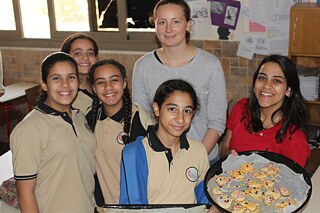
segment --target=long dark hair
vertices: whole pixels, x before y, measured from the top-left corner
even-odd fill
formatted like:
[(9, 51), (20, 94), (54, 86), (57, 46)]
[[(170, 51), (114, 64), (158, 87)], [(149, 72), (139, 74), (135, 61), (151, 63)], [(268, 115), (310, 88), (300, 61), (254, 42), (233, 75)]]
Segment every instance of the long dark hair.
[(175, 91), (180, 91), (185, 92), (189, 94), (192, 100), (194, 108), (194, 110), (195, 112), (198, 108), (199, 107), (198, 100), (196, 93), (193, 87), (187, 82), (183, 80), (179, 79), (174, 79), (166, 81), (159, 86), (156, 91), (154, 99), (154, 102), (158, 104), (159, 108), (161, 108), (166, 99)]
[[(41, 78), (43, 83), (47, 84), (47, 78), (52, 67), (58, 62), (68, 62), (74, 66), (75, 67), (77, 78), (78, 76), (78, 67), (76, 62), (69, 54), (62, 52), (54, 52), (46, 57), (42, 62), (41, 67)], [(47, 98), (47, 91), (41, 90), (41, 93), (39, 97), (38, 102), (44, 102)]]
[(260, 106), (254, 92), (254, 86), (260, 70), (263, 65), (268, 62), (272, 62), (278, 64), (281, 68), (287, 82), (287, 86), (291, 89), (290, 96), (285, 96), (282, 106), (273, 113), (271, 118), (274, 124), (274, 118), (278, 111), (282, 116), (282, 127), (276, 134), (276, 138), (277, 143), (281, 143), (288, 132), (290, 136), (298, 129), (301, 129), (305, 134), (307, 138), (308, 136), (306, 122), (307, 122), (309, 115), (304, 102), (300, 89), (300, 85), (298, 75), (295, 66), (292, 61), (288, 58), (284, 56), (278, 55), (271, 55), (264, 58), (259, 65), (253, 76), (253, 81), (249, 99), (248, 108), (248, 113), (243, 116), (242, 120), (244, 120), (247, 128), (250, 132), (257, 132), (263, 130), (263, 125), (260, 119)]
[[(125, 88), (122, 96), (125, 114), (124, 119), (124, 125), (123, 130), (126, 134), (122, 137), (124, 143), (126, 144), (130, 142), (129, 140), (129, 136), (131, 127), (132, 109), (132, 102), (131, 95), (128, 88), (128, 83)], [(112, 65), (118, 68), (124, 81), (125, 81), (127, 77), (126, 74), (126, 70), (124, 66), (119, 62), (115, 60), (111, 59), (105, 59), (95, 63), (90, 69), (88, 77), (89, 77), (89, 81), (92, 86), (94, 85), (94, 75), (97, 68), (104, 65)], [(94, 129), (96, 124), (99, 106), (99, 100), (96, 94), (94, 94), (94, 99), (92, 105), (92, 118), (91, 116), (92, 122), (90, 127), (93, 131)]]
[(63, 42), (61, 48), (61, 52), (64, 52), (70, 54), (72, 43), (79, 39), (85, 39), (91, 41), (94, 47), (94, 51), (96, 58), (99, 50), (98, 45), (95, 39), (94, 39), (90, 36), (86, 34), (82, 33), (76, 33), (67, 37)]
[[(159, 7), (168, 4), (174, 4), (179, 6), (183, 9), (185, 18), (187, 22), (192, 21), (191, 16), (191, 10), (188, 4), (183, 0), (161, 0), (155, 5), (152, 16), (150, 16), (149, 21), (153, 26), (155, 24), (154, 20), (155, 21), (156, 14)], [(186, 31), (185, 37), (186, 39), (186, 43), (189, 43), (191, 35), (189, 31)]]

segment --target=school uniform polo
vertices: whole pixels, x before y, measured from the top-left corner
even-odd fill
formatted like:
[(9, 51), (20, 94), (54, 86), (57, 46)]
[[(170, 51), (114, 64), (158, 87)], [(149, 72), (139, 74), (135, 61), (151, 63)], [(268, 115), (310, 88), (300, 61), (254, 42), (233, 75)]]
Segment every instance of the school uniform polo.
[(78, 94), (76, 98), (72, 104), (73, 107), (77, 109), (79, 109), (84, 113), (86, 114), (91, 106), (93, 101), (93, 95), (91, 93), (84, 89), (80, 89), (79, 87), (78, 92)]
[[(104, 107), (101, 106), (98, 111), (98, 116), (94, 132), (97, 139), (96, 161), (98, 182), (102, 193), (103, 199), (105, 204), (119, 204), (120, 178), (120, 167), (121, 155), (124, 144), (121, 137), (125, 134), (123, 130), (125, 113), (125, 108), (123, 107), (114, 115), (112, 117), (108, 117), (105, 113)], [(134, 141), (139, 136), (145, 136), (147, 132), (147, 126), (153, 124), (151, 117), (139, 115), (144, 115), (147, 112), (142, 112), (142, 109), (139, 109), (137, 105), (133, 104), (132, 107), (132, 118), (130, 136), (130, 141)], [(97, 189), (95, 193), (96, 200), (101, 200), (99, 192)], [(100, 206), (100, 201), (96, 201)]]
[(156, 126), (150, 130), (147, 137), (143, 138), (139, 137), (135, 142), (126, 146), (123, 151), (123, 161), (121, 165), (121, 181), (120, 204), (185, 204), (208, 203), (204, 193), (203, 181), (206, 173), (209, 167), (208, 156), (205, 148), (202, 143), (189, 139), (183, 134), (180, 138), (180, 149), (173, 157), (170, 149), (165, 147), (156, 134)]
[(84, 114), (78, 110), (72, 110), (72, 119), (65, 113), (59, 112), (44, 104), (40, 103), (37, 107), (26, 116), (23, 121), (16, 126), (11, 135), (10, 141), (10, 145), (13, 157), (13, 170), (15, 179), (19, 181), (34, 179), (36, 178), (36, 184), (35, 193), (40, 212), (48, 213), (53, 212), (84, 213), (93, 212), (95, 204), (93, 193), (94, 187), (95, 162), (94, 157), (96, 146), (96, 141), (94, 135), (90, 130), (86, 122)]

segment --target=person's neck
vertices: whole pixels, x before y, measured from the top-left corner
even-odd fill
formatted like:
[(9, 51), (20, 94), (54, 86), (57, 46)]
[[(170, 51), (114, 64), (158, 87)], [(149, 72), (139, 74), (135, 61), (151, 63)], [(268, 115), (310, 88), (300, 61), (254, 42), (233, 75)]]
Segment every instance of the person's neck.
[(272, 127), (281, 120), (282, 116), (281, 112), (276, 113), (274, 117), (273, 118), (272, 120), (272, 115), (274, 111), (269, 110), (265, 110), (261, 109), (260, 118), (260, 119), (262, 122), (264, 129), (267, 129)]
[(80, 89), (84, 89), (91, 93), (93, 93), (92, 90), (92, 88), (88, 80), (88, 79), (87, 75), (81, 74), (79, 74), (79, 81), (80, 83), (79, 87)]
[(168, 135), (169, 134), (163, 134), (159, 128), (156, 132), (156, 133), (158, 137), (162, 143), (166, 148), (170, 149), (173, 156), (177, 153), (180, 148), (180, 137), (176, 137)]
[(189, 63), (195, 55), (196, 54), (196, 50), (193, 46), (189, 45), (185, 44), (187, 45), (183, 45), (175, 47), (168, 47), (160, 48), (157, 52), (159, 57), (162, 62), (162, 63), (171, 68), (176, 68), (181, 67)]
[(114, 106), (106, 105), (104, 103), (104, 109), (105, 113), (108, 117), (112, 117), (113, 116), (120, 111), (123, 105)]
[(72, 114), (70, 105), (66, 106), (56, 106), (52, 104), (52, 102), (47, 99), (44, 102), (44, 104), (59, 112), (63, 113), (67, 113), (70, 117), (71, 118), (72, 118)]

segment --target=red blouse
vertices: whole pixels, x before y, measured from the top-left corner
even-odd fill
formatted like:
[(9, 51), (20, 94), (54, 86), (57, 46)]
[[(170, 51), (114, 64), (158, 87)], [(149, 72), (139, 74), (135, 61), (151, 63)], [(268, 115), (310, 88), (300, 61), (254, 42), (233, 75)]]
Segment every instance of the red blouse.
[(305, 166), (308, 157), (310, 153), (309, 146), (305, 135), (301, 129), (296, 130), (291, 137), (287, 134), (281, 143), (276, 143), (275, 136), (277, 132), (281, 127), (281, 122), (278, 124), (268, 129), (253, 133), (248, 132), (245, 126), (243, 121), (240, 120), (246, 112), (247, 114), (247, 108), (248, 98), (244, 98), (237, 102), (233, 108), (229, 118), (227, 122), (227, 128), (232, 131), (232, 137), (229, 145), (230, 149), (234, 149), (238, 152), (257, 150), (273, 152), (287, 157), (293, 160), (303, 167)]

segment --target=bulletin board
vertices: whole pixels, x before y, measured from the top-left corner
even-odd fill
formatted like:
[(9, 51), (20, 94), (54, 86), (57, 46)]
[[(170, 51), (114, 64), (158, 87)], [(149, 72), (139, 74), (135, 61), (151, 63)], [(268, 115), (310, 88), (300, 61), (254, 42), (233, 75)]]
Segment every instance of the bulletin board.
[[(223, 40), (240, 41), (239, 54), (250, 59), (254, 53), (265, 55), (274, 54), (288, 55), (290, 13), (290, 9), (292, 5), (298, 2), (315, 2), (318, 0), (240, 0), (236, 1), (232, 0), (186, 0), (190, 6), (192, 19), (194, 22), (193, 29), (191, 33), (191, 39), (196, 40)], [(242, 53), (241, 48), (246, 51)]]

